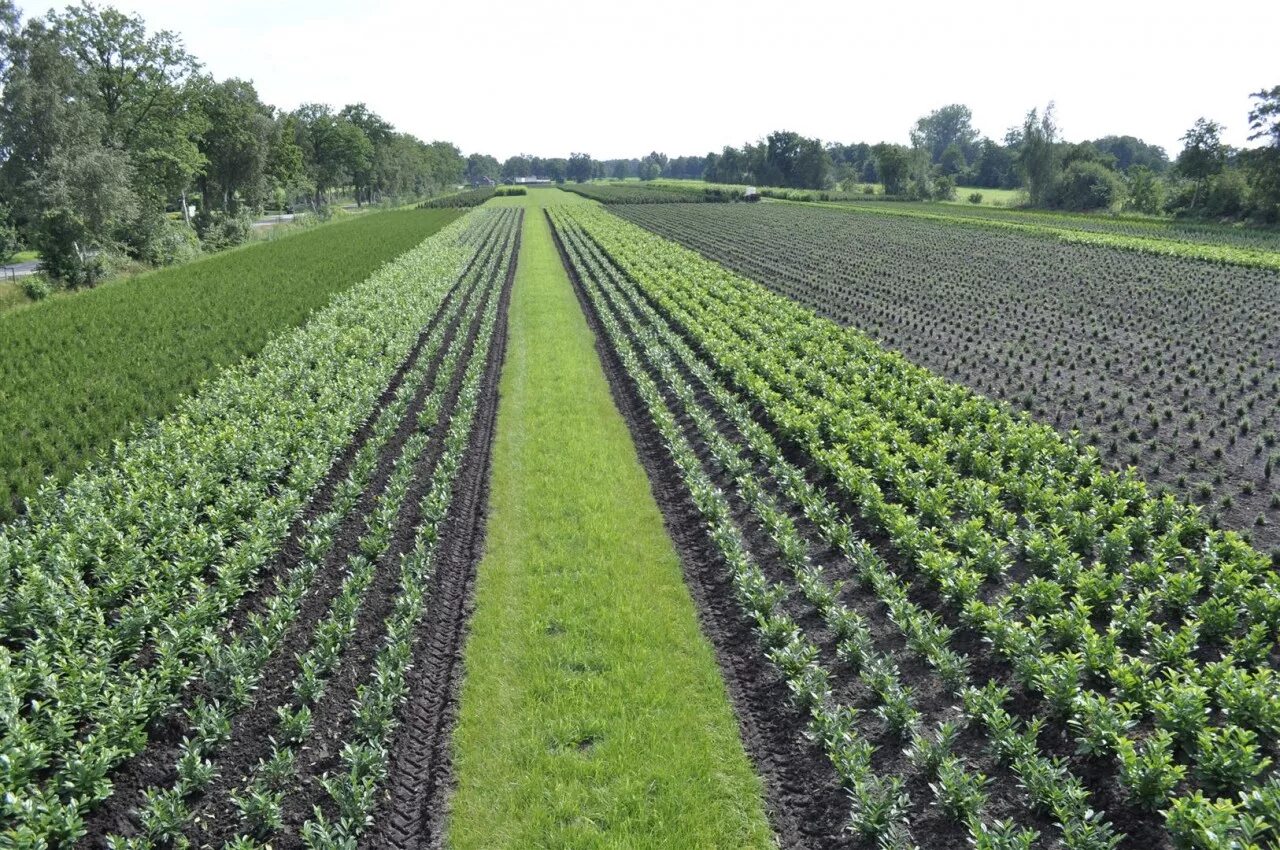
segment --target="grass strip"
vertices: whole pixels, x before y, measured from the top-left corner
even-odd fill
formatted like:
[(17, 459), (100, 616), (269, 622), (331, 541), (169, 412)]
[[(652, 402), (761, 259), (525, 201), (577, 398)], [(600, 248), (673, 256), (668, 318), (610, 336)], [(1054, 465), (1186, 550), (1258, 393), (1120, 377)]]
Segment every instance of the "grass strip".
[(458, 784), (450, 819), (450, 846), (457, 848), (550, 846), (703, 847), (768, 847), (773, 843), (763, 810), (760, 784), (745, 754), (711, 648), (698, 629), (694, 607), (625, 424), (614, 405), (586, 323), (539, 208), (549, 193), (535, 189), (527, 199), (503, 199), (529, 204), (514, 291), (493, 461), (487, 555), (480, 566), (454, 754)]

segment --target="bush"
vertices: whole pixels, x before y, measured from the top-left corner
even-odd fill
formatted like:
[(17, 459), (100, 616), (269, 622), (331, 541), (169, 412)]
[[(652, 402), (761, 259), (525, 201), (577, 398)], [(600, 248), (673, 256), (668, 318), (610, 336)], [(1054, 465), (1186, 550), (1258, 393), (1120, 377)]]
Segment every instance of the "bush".
[(196, 231), (206, 251), (216, 251), (242, 244), (247, 241), (252, 230), (253, 218), (245, 211), (232, 214), (214, 210), (204, 210), (195, 219)]
[(510, 196), (526, 196), (528, 193), (526, 187), (520, 186), (509, 186), (505, 187), (500, 187), (495, 190), (494, 194), (499, 197)]
[(944, 175), (937, 178), (934, 182), (932, 195), (934, 200), (942, 200), (947, 201), (954, 200), (956, 196), (956, 186), (955, 179), (949, 175)]
[(201, 242), (196, 232), (184, 222), (163, 217), (156, 217), (140, 223), (139, 228), (136, 250), (139, 259), (154, 266), (165, 266), (176, 265), (190, 260), (201, 254)]
[(95, 241), (86, 224), (75, 212), (67, 209), (57, 209), (44, 212), (36, 238), (36, 248), (40, 251), (42, 266), (49, 276), (73, 288), (93, 285), (105, 274), (105, 258), (102, 250), (95, 245)]
[(1245, 177), (1239, 170), (1231, 169), (1214, 176), (1209, 182), (1201, 200), (1203, 213), (1215, 218), (1240, 217), (1247, 210), (1249, 198), (1249, 188)]
[(1086, 211), (1108, 209), (1115, 205), (1122, 196), (1122, 185), (1119, 175), (1097, 162), (1074, 161), (1067, 167), (1052, 194), (1052, 206), (1071, 211)]
[(982, 203), (983, 197), (982, 193), (978, 192), (970, 193), (967, 198), (968, 202), (975, 205), (978, 205)]
[(34, 301), (40, 301), (49, 296), (53, 290), (53, 284), (45, 274), (35, 272), (20, 279), (19, 286), (27, 297)]

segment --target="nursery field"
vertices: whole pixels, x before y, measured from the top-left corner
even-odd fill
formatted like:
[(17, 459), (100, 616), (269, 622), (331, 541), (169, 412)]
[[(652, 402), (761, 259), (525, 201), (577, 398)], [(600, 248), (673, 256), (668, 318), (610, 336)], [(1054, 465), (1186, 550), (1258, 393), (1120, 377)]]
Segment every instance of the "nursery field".
[(298, 325), (337, 294), (368, 277), (374, 270), (454, 220), (460, 214), (452, 210), (385, 212), (318, 228), (275, 241), (250, 246), (78, 294), (73, 298), (55, 299), (0, 317), (0, 520), (13, 518), (25, 500), (47, 482), (62, 485), (90, 460), (148, 420), (169, 413), (180, 398), (242, 358), (256, 354), (274, 335)]
[[(8, 447), (64, 446), (24, 472), (28, 508), (0, 530), (0, 848), (314, 850), (544, 847), (1050, 850), (1253, 850), (1280, 845), (1280, 581), (1271, 549), (1280, 544), (1280, 271), (1221, 263), (893, 213), (882, 215), (794, 203), (646, 203), (647, 188), (591, 184), (586, 192), (459, 193), (456, 207), (381, 215), (391, 231), (326, 229), (331, 243), (295, 238), (244, 251), (238, 287), (194, 266), (165, 291), (119, 287), (0, 318), (28, 335), (0, 353), (36, 352), (44, 382), (76, 377)], [(112, 385), (102, 422), (57, 443), (58, 422), (99, 405), (95, 380)], [(0, 372), (0, 393), (35, 392), (13, 365)], [(36, 345), (38, 327), (61, 340), (62, 360)], [(93, 378), (90, 352), (121, 373)]]
[[(667, 507), (669, 527), (706, 530), (713, 564), (728, 580), (710, 616), (755, 632), (735, 645), (739, 656), (769, 662), (737, 678), (741, 693), (768, 693), (780, 677), (789, 700), (755, 702), (753, 728), (773, 728), (749, 744), (775, 805), (795, 819), (774, 818), (784, 844), (798, 846), (1111, 848), (1271, 846), (1280, 822), (1280, 785), (1272, 779), (1280, 729), (1274, 661), (1280, 602), (1271, 563), (1234, 533), (1214, 530), (1198, 509), (1152, 491), (1133, 473), (1107, 470), (1097, 452), (906, 361), (861, 333), (836, 325), (699, 255), (595, 208), (564, 208), (551, 214), (624, 389), (635, 400), (634, 430), (656, 434), (667, 450), (666, 481), (684, 494)], [(819, 763), (788, 750), (797, 740), (825, 756)], [(740, 714), (753, 717), (750, 699), (737, 701)]]
[[(274, 337), (254, 359), (224, 371), (147, 432), (117, 446), (111, 456), (71, 479), (64, 491), (33, 498), (28, 516), (0, 531), (4, 592), (0, 600), (0, 847), (123, 846), (347, 847), (367, 829), (388, 787), (425, 795), (441, 766), (420, 752), (437, 723), (429, 705), (449, 695), (480, 522), (510, 286), (518, 248), (519, 210), (472, 212), (335, 297), (301, 327)], [(399, 709), (406, 699), (429, 714), (417, 724), (401, 724)]]
[(1094, 447), (1109, 468), (1134, 467), (1149, 483), (1202, 506), (1207, 523), (1235, 529), (1280, 557), (1280, 271), (1039, 239), (1015, 233), (948, 225), (917, 217), (863, 214), (779, 204), (706, 209), (699, 205), (619, 208), (619, 214), (690, 247), (836, 321), (856, 327), (924, 367), (1025, 412)]
[(649, 183), (620, 182), (616, 183), (565, 183), (560, 188), (564, 191), (609, 205), (618, 204), (657, 204), (703, 202), (723, 202), (742, 199), (741, 188), (719, 187), (708, 185), (692, 186), (675, 183), (668, 183), (660, 186)]
[[(1077, 233), (1080, 240), (1087, 240), (1086, 234), (1093, 234), (1187, 243), (1191, 245), (1230, 247), (1263, 254), (1280, 252), (1280, 233), (1275, 228), (1128, 215), (1088, 214), (1025, 209), (1013, 209), (954, 202), (925, 202), (892, 206), (876, 205), (872, 210), (881, 214), (897, 214), (959, 222), (990, 227), (1049, 232)], [(855, 197), (846, 208), (857, 210), (859, 206)]]

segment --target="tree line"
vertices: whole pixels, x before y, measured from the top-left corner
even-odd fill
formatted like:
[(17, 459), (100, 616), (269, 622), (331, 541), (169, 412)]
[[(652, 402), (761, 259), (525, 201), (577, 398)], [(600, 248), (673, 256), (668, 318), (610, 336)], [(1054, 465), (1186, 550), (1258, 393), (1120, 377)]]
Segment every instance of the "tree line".
[[(1280, 221), (1280, 86), (1252, 94), (1254, 105), (1248, 115), (1250, 139), (1263, 144), (1240, 150), (1222, 142), (1222, 124), (1201, 117), (1182, 138), (1183, 148), (1172, 160), (1163, 148), (1126, 134), (1072, 143), (1063, 139), (1052, 106), (1030, 110), (1022, 123), (1009, 129), (1000, 141), (983, 136), (973, 127), (971, 109), (961, 104), (946, 105), (917, 120), (910, 132), (910, 144), (828, 143), (785, 130), (770, 133), (765, 139), (705, 155), (670, 158), (656, 151), (640, 159), (594, 161), (584, 154), (575, 176), (562, 169), (547, 172), (553, 179), (632, 178), (685, 178), (720, 183), (821, 190), (872, 191), (871, 184), (882, 184), (885, 194), (910, 199), (954, 199), (959, 189), (1024, 189), (1030, 206), (1066, 210), (1124, 210), (1144, 213)], [(523, 157), (493, 164), (497, 174), (526, 173), (538, 158)]]
[(253, 216), (266, 208), (300, 207), (325, 218), (338, 192), (360, 204), (415, 200), (462, 181), (467, 164), (457, 147), (447, 142), (426, 142), (396, 129), (361, 102), (336, 109), (324, 104), (307, 104), (289, 112), (264, 103), (250, 80), (212, 78), (172, 31), (149, 32), (143, 19), (86, 2), (25, 21), (12, 0), (0, 0), (0, 260), (9, 260), (23, 245), (38, 251), (47, 275), (69, 286), (91, 285), (122, 258), (163, 266), (247, 239)]

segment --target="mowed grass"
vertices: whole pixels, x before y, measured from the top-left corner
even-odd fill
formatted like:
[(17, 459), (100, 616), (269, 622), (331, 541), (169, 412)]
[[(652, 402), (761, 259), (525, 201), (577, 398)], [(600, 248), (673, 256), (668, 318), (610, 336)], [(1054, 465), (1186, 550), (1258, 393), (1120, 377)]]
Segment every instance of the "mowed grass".
[(410, 210), (366, 215), (271, 242), (253, 245), (109, 284), (65, 298), (55, 298), (0, 316), (0, 520), (14, 517), (18, 503), (47, 481), (62, 484), (87, 462), (142, 423), (168, 413), (180, 398), (228, 365), (257, 353), (270, 338), (303, 322), (335, 294), (364, 279), (387, 261), (412, 248), (461, 214), (453, 210)]
[(449, 822), (450, 846), (456, 850), (535, 847), (750, 848), (774, 845), (761, 802), (761, 785), (746, 756), (712, 650), (698, 629), (695, 610), (626, 426), (612, 401), (585, 319), (565, 274), (540, 205), (549, 202), (588, 202), (558, 190), (533, 190), (528, 197), (499, 199), (502, 204), (527, 204), (494, 447), (486, 556), (479, 568), (475, 611), (465, 655), (466, 672), (454, 745), (457, 786)]

